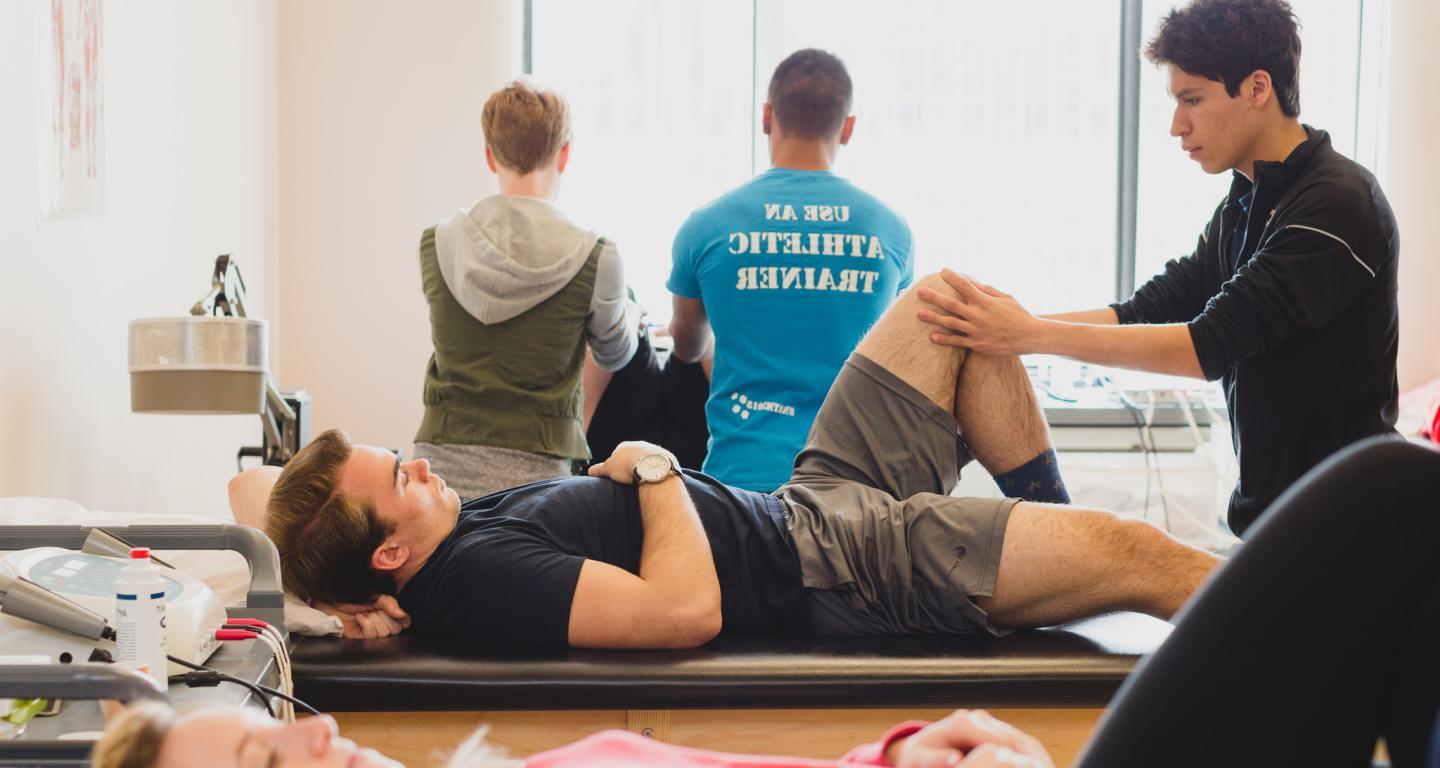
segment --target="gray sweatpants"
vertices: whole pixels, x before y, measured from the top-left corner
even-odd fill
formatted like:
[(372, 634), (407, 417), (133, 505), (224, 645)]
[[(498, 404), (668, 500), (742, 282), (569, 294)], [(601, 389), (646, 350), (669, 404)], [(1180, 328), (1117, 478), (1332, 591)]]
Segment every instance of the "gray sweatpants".
[(478, 498), (495, 492), (535, 481), (574, 474), (572, 460), (525, 451), (490, 446), (459, 444), (437, 444), (416, 442), (413, 458), (427, 458), (433, 471), (447, 482), (462, 499)]

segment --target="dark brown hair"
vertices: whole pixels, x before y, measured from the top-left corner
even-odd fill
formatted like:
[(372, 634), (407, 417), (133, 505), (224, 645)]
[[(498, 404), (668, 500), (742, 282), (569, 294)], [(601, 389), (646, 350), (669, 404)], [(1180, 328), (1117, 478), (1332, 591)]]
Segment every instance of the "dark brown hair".
[(572, 136), (567, 103), (558, 93), (535, 88), (522, 80), (511, 82), (488, 98), (482, 112), (482, 126), (486, 143), (498, 164), (523, 175), (545, 166)]
[(837, 134), (850, 113), (854, 87), (843, 62), (835, 54), (815, 49), (802, 49), (790, 55), (778, 65), (770, 81), (767, 99), (771, 105), (773, 120), (778, 123), (785, 135), (808, 140), (828, 139)]
[(332, 602), (369, 603), (382, 594), (394, 594), (394, 575), (371, 568), (371, 555), (395, 529), (380, 518), (375, 507), (341, 495), (338, 490), (341, 472), (354, 446), (345, 432), (331, 429), (320, 434), (287, 463), (270, 494), (266, 518), (266, 533), (278, 548), (285, 588), (303, 597)]
[(1288, 117), (1298, 117), (1300, 109), (1299, 88), (1299, 70), (1301, 51), (1298, 20), (1289, 4), (1283, 0), (1195, 0), (1183, 8), (1172, 9), (1162, 21), (1154, 37), (1145, 48), (1145, 56), (1156, 65), (1168, 64), (1194, 75), (1221, 82), (1232, 97), (1238, 94), (1242, 82), (1255, 71), (1264, 69), (1269, 75), (1281, 110)]

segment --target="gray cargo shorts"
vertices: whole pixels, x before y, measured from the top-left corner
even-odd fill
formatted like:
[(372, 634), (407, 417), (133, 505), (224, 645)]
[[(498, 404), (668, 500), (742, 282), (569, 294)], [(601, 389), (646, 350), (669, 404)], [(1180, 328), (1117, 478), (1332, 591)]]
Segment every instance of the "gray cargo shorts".
[(1007, 521), (1016, 500), (948, 497), (958, 480), (960, 467), (970, 459), (952, 415), (895, 375), (856, 352), (844, 365), (820, 410), (790, 480), (775, 492), (788, 506), (788, 519), (816, 634), (893, 634), (986, 632), (1001, 635), (973, 599), (993, 595)]

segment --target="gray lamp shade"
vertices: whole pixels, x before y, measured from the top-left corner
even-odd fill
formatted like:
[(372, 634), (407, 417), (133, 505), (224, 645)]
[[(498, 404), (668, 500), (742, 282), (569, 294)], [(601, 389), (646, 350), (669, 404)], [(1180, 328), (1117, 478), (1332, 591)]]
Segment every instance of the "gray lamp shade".
[(132, 412), (142, 413), (201, 414), (259, 414), (265, 412), (267, 344), (264, 321), (240, 317), (190, 316), (134, 320), (129, 323), (129, 365)]

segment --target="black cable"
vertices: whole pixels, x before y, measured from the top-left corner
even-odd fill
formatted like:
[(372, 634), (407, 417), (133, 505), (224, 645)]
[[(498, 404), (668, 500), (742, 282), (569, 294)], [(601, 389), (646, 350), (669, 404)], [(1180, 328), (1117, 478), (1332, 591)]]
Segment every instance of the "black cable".
[(312, 706), (290, 695), (264, 685), (257, 684), (257, 687), (265, 691), (273, 696), (277, 696), (288, 701), (304, 710), (309, 714), (318, 716), (322, 713)]
[(198, 671), (215, 671), (202, 666), (176, 657), (172, 655), (167, 655), (167, 659), (171, 662), (190, 669)]
[[(229, 682), (243, 685), (252, 691), (264, 705), (268, 715), (274, 719), (275, 714), (269, 698), (264, 687), (249, 681), (210, 669), (198, 669), (198, 670), (182, 674), (169, 676), (168, 680), (172, 683), (181, 683), (189, 687), (214, 687), (220, 682)], [(182, 663), (185, 667), (190, 665)]]
[(1166, 531), (1173, 533), (1174, 529), (1168, 505), (1168, 501), (1164, 481), (1162, 464), (1157, 442), (1154, 437), (1153, 425), (1148, 427), (1151, 447), (1155, 457), (1155, 470), (1166, 527)]
[(1148, 510), (1151, 498), (1152, 484), (1152, 474), (1151, 459), (1147, 444), (1142, 415), (1137, 405), (1121, 390), (1117, 388), (1113, 393), (1116, 398), (1131, 415), (1136, 427), (1146, 471), (1146, 488), (1141, 513), (1142, 519), (1148, 520)]
[[(1147, 424), (1138, 405), (1121, 390), (1116, 389), (1114, 394), (1130, 413), (1135, 423), (1140, 440), (1146, 468), (1147, 480), (1143, 516), (1148, 520), (1148, 509), (1151, 497), (1151, 472), (1158, 480), (1164, 525), (1166, 532), (1173, 532), (1173, 526), (1166, 496), (1160, 455), (1153, 431), (1153, 425)], [(1154, 459), (1153, 470), (1151, 459), (1152, 454)]]
[[(272, 695), (281, 697), (299, 706), (310, 714), (317, 715), (321, 714), (319, 711), (306, 703), (277, 689), (273, 689), (262, 685), (261, 687)], [(256, 627), (249, 625), (231, 625), (227, 624), (220, 628), (225, 629), (254, 632), (259, 635)]]
[[(1164, 482), (1162, 461), (1154, 433), (1153, 419), (1146, 419), (1145, 431), (1149, 439), (1149, 449), (1154, 458), (1154, 467), (1165, 524), (1165, 531), (1173, 532), (1173, 524), (1168, 506), (1168, 501)], [(1150, 397), (1149, 413), (1153, 417), (1154, 413), (1154, 394), (1152, 390)]]
[[(247, 685), (257, 692), (265, 703), (268, 711), (274, 716), (269, 701), (264, 694), (276, 696), (291, 702), (312, 715), (321, 715), (318, 709), (290, 695), (264, 685), (234, 678), (233, 681)], [(220, 676), (222, 680), (230, 677), (212, 669), (170, 656), (170, 661), (199, 672), (212, 673)]]

